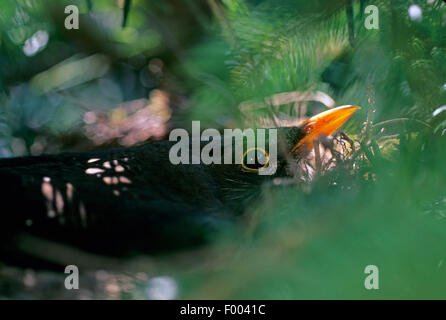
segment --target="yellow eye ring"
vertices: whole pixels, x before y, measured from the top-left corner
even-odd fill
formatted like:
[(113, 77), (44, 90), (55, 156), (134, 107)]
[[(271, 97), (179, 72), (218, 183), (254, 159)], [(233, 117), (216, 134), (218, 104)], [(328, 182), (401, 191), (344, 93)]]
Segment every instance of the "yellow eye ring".
[[(242, 158), (241, 160), (241, 164), (242, 168), (248, 171), (257, 172), (261, 169), (265, 168), (269, 165), (270, 159), (268, 152), (265, 149), (261, 148), (253, 147), (255, 148), (250, 148), (244, 153)], [(252, 151), (256, 151), (258, 150), (262, 151), (265, 156), (267, 160), (263, 166), (259, 169), (255, 169), (247, 167), (244, 163), (243, 161), (247, 155), (248, 152)]]

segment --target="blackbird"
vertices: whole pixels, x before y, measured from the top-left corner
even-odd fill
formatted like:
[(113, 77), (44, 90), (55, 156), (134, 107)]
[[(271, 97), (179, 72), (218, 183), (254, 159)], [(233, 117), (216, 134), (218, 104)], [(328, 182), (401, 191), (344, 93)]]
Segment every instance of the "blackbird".
[(246, 204), (251, 204), (261, 195), (261, 185), (268, 180), (289, 175), (288, 164), (290, 158), (299, 161), (299, 157), (312, 148), (313, 142), (320, 135), (329, 135), (339, 128), (359, 108), (354, 106), (344, 106), (325, 111), (294, 127), (277, 128), (278, 144), (277, 169), (273, 175), (260, 175), (257, 170), (264, 165), (255, 161), (249, 165), (247, 159), (248, 153), (244, 154), (240, 164), (172, 164), (169, 158), (169, 151), (176, 141), (156, 141), (134, 147), (105, 151), (0, 159), (0, 195), (1, 203), (0, 238), (1, 260), (14, 252), (14, 239), (22, 233), (77, 247), (91, 252), (109, 255), (125, 255), (131, 252), (157, 252), (194, 246), (207, 242), (209, 237), (226, 226), (231, 225), (243, 214)]

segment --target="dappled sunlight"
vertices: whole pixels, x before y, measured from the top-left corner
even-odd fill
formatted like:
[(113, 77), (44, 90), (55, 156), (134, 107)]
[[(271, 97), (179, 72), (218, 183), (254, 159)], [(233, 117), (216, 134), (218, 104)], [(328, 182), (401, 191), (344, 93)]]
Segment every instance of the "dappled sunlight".
[(89, 175), (93, 175), (103, 173), (104, 171), (103, 169), (97, 168), (89, 168), (85, 170), (85, 173)]
[(160, 90), (155, 90), (151, 92), (149, 100), (145, 99), (141, 99), (127, 102), (107, 113), (94, 111), (89, 111), (84, 116), (85, 127), (88, 138), (92, 140), (94, 144), (99, 145), (112, 142), (116, 140), (120, 145), (129, 146), (148, 140), (150, 138), (158, 139), (167, 134), (167, 121), (171, 118), (170, 101), (169, 95), (165, 92)]
[[(120, 160), (114, 159), (112, 160), (103, 161), (102, 165), (98, 163), (101, 159), (97, 158), (91, 159), (86, 162), (89, 164), (94, 163), (99, 166), (102, 166), (102, 168), (98, 167), (91, 167), (86, 169), (85, 173), (89, 175), (95, 175), (99, 178), (104, 174), (106, 175), (102, 177), (102, 181), (107, 185), (130, 184), (133, 182), (127, 177), (122, 175), (118, 176), (113, 173), (122, 173), (126, 171), (126, 168), (120, 164), (120, 161), (124, 162), (124, 163), (128, 162), (129, 158), (125, 157)], [(116, 195), (120, 195), (119, 191), (115, 190), (112, 192)], [(112, 170), (114, 172), (108, 172)]]
[(30, 38), (26, 40), (24, 45), (23, 48), (23, 52), (28, 56), (32, 56), (43, 50), (46, 46), (48, 42), (49, 38), (48, 32), (44, 30), (39, 30)]
[(124, 176), (120, 176), (119, 179), (120, 182), (126, 184), (130, 184), (132, 183), (131, 180)]
[[(58, 221), (63, 226), (66, 222), (65, 213), (73, 211), (78, 213), (82, 228), (86, 228), (87, 224), (87, 211), (83, 201), (82, 200), (74, 201), (75, 188), (72, 183), (69, 182), (65, 184), (65, 195), (62, 190), (54, 187), (49, 176), (42, 179), (41, 190), (45, 201), (47, 212), (47, 216), (50, 218), (54, 218), (58, 217)], [(32, 226), (33, 221), (29, 219), (25, 222), (27, 226)]]
[(67, 193), (67, 197), (68, 201), (72, 201), (73, 199), (74, 188), (72, 184), (71, 183), (67, 183), (66, 186)]
[(87, 211), (83, 202), (81, 200), (79, 203), (79, 213), (81, 220), (82, 227), (85, 228), (87, 227)]
[(446, 111), (446, 105), (442, 106), (436, 109), (432, 114), (433, 118), (434, 117), (440, 114), (441, 112)]
[(118, 165), (114, 168), (116, 172), (121, 172), (125, 171), (124, 167), (120, 165)]
[(103, 167), (107, 169), (111, 169), (112, 167), (110, 162), (109, 161), (105, 161), (107, 162), (104, 162)]
[(46, 203), (48, 217), (52, 218), (56, 216), (56, 213), (53, 206), (54, 196), (54, 191), (53, 187), (51, 183), (51, 179), (48, 177), (44, 177), (42, 182), (41, 189), (43, 195), (45, 199), (45, 203)]
[(171, 300), (177, 298), (178, 292), (178, 285), (174, 278), (167, 276), (158, 276), (150, 279), (148, 282), (145, 290), (147, 299), (156, 300)]
[(56, 190), (55, 196), (55, 200), (56, 210), (59, 215), (62, 215), (64, 208), (64, 202), (63, 197), (60, 191), (58, 190)]

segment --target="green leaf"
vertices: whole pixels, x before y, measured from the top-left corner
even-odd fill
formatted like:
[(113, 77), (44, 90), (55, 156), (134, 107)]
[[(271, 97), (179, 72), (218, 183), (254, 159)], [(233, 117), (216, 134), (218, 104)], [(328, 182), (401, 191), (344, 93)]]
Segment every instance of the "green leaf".
[(128, 16), (130, 10), (131, 4), (131, 0), (125, 0), (124, 5), (124, 7), (122, 25), (123, 29), (125, 27), (127, 22)]

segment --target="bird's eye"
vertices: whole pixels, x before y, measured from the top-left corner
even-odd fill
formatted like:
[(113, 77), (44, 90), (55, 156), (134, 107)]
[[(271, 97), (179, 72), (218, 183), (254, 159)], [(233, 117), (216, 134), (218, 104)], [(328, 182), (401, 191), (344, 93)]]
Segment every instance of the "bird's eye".
[(241, 163), (242, 168), (247, 171), (250, 171), (257, 172), (259, 169), (267, 167), (269, 163), (269, 156), (266, 150), (265, 150), (261, 148), (249, 148), (244, 154)]

